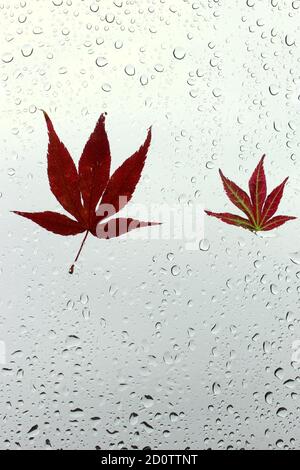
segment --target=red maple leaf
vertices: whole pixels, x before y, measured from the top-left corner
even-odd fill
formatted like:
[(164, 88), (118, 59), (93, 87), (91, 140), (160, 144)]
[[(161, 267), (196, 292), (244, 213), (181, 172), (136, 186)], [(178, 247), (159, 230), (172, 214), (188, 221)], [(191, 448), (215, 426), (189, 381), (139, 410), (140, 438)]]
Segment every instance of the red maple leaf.
[(63, 236), (74, 235), (85, 232), (85, 235), (74, 262), (70, 268), (70, 275), (74, 270), (74, 265), (78, 259), (84, 244), (89, 233), (100, 238), (108, 239), (113, 237), (117, 237), (134, 229), (159, 224), (155, 222), (144, 222), (129, 218), (116, 218), (102, 223), (103, 220), (119, 212), (131, 199), (141, 175), (151, 140), (151, 128), (149, 128), (145, 141), (137, 151), (130, 157), (110, 176), (111, 155), (109, 143), (105, 128), (105, 114), (101, 115), (83, 150), (79, 163), (78, 171), (68, 151), (57, 135), (49, 116), (43, 111), (46, 121), (49, 138), (47, 158), (50, 189), (60, 204), (73, 218), (53, 211), (37, 212), (30, 212), (12, 211), (16, 214), (31, 220), (47, 230)]
[(242, 189), (232, 181), (225, 177), (220, 169), (219, 172), (223, 183), (224, 189), (231, 202), (243, 212), (246, 218), (241, 216), (229, 213), (217, 213), (209, 211), (204, 211), (210, 216), (215, 217), (228, 224), (235, 225), (255, 232), (260, 231), (269, 231), (297, 217), (280, 215), (273, 217), (277, 210), (282, 197), (287, 178), (267, 196), (267, 190), (266, 179), (264, 169), (264, 154), (261, 159), (249, 180), (249, 188), (250, 196)]

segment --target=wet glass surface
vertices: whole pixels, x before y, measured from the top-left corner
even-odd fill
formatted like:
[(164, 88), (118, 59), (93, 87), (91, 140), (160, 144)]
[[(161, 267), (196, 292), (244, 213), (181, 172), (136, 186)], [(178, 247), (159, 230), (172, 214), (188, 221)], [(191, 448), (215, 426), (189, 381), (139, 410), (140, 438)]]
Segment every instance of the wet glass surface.
[(49, 187), (47, 177), (47, 132), (41, 109), (46, 110), (76, 163), (100, 113), (105, 112), (114, 169), (141, 145), (151, 124), (153, 136), (144, 171), (134, 196), (135, 204), (189, 207), (197, 204), (214, 211), (232, 211), (221, 186), (218, 168), (244, 188), (263, 152), (267, 154), (265, 165), (269, 190), (290, 176), (279, 213), (299, 216), (300, 80), (299, 26), (300, 1), (142, 0), (89, 1), (69, 0), (0, 0), (0, 104), (1, 167), (0, 172), (1, 287), (0, 316), (0, 449), (48, 449), (141, 448), (166, 449), (203, 448), (224, 449), (294, 449), (300, 446), (299, 418), (300, 348), (299, 306), (300, 272), (299, 220), (293, 221), (274, 231), (259, 236), (208, 217), (204, 218), (204, 234), (196, 249), (187, 249), (185, 242), (174, 238), (137, 240), (131, 235), (105, 241), (90, 236), (72, 276), (67, 273), (83, 237), (59, 237), (9, 212), (13, 211), (61, 210)]

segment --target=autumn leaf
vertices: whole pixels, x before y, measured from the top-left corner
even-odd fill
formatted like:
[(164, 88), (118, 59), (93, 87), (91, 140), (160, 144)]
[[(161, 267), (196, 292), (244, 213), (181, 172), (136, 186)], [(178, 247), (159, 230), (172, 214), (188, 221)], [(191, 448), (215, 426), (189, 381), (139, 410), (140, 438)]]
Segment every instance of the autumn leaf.
[(151, 140), (151, 128), (149, 128), (145, 141), (137, 151), (130, 157), (110, 176), (111, 155), (109, 143), (105, 127), (105, 114), (101, 115), (83, 150), (78, 167), (78, 171), (70, 154), (59, 138), (47, 113), (43, 111), (47, 127), (49, 139), (47, 156), (49, 185), (52, 192), (59, 203), (73, 218), (53, 211), (33, 212), (12, 211), (16, 214), (29, 219), (49, 231), (63, 236), (74, 235), (85, 232), (84, 238), (75, 259), (69, 271), (71, 275), (89, 233), (99, 238), (108, 239), (120, 236), (132, 230), (160, 223), (139, 221), (131, 218), (115, 218), (102, 223), (103, 220), (117, 213), (131, 200), (142, 173)]
[(265, 156), (264, 154), (254, 171), (249, 180), (249, 195), (242, 189), (232, 181), (225, 177), (221, 170), (219, 170), (224, 189), (230, 201), (246, 215), (246, 218), (230, 213), (217, 213), (206, 210), (207, 215), (215, 217), (228, 224), (238, 226), (254, 232), (263, 231), (268, 231), (278, 227), (288, 221), (297, 218), (292, 216), (285, 216), (281, 215), (273, 217), (277, 210), (282, 197), (287, 178), (267, 196), (267, 189), (266, 178), (264, 170), (264, 160)]

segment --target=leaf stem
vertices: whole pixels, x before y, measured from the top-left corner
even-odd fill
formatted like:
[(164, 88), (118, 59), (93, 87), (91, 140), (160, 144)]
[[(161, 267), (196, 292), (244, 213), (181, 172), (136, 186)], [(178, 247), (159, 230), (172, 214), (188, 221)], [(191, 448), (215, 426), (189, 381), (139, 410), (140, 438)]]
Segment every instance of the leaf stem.
[(77, 261), (79, 257), (86, 240), (89, 232), (89, 230), (87, 230), (83, 239), (80, 247), (73, 264), (71, 266), (69, 270), (69, 274), (73, 274), (75, 266), (75, 264)]

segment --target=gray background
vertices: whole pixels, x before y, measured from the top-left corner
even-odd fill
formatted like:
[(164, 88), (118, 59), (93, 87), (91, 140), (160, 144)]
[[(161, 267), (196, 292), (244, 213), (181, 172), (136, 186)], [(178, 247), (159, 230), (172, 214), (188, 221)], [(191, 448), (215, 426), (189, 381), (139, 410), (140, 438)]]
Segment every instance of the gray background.
[(147, 127), (153, 123), (153, 140), (141, 182), (135, 194), (135, 203), (199, 204), (216, 211), (235, 209), (227, 202), (219, 181), (218, 168), (244, 186), (262, 154), (267, 153), (266, 168), (270, 190), (289, 174), (290, 178), (279, 213), (299, 216), (299, 132), (300, 60), (299, 47), (300, 1), (266, 0), (175, 0), (85, 1), (75, 0), (1, 0), (0, 5), (1, 90), (0, 131), (1, 178), (0, 183), (1, 240), (0, 261), (1, 284), (0, 339), (6, 346), (6, 364), (0, 365), (0, 448), (144, 448), (272, 448), (299, 448), (299, 361), (293, 359), (292, 343), (299, 341), (299, 296), (300, 282), (299, 219), (261, 237), (206, 217), (205, 222), (205, 250), (187, 251), (181, 241), (133, 241), (130, 236), (106, 242), (90, 236), (73, 277), (67, 273), (82, 237), (58, 237), (8, 212), (12, 210), (55, 210), (59, 207), (49, 189), (46, 172), (47, 132), (39, 107), (48, 111), (59, 134), (76, 161), (100, 113), (105, 110), (114, 168), (142, 143)]

